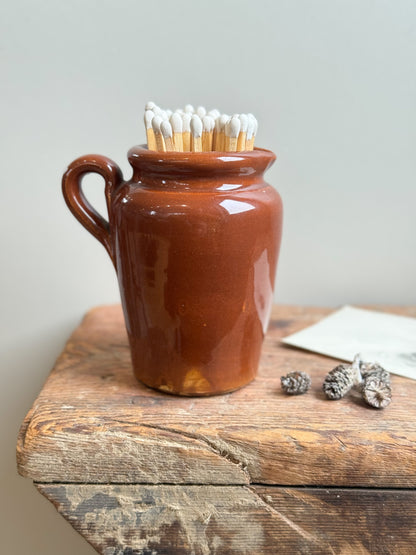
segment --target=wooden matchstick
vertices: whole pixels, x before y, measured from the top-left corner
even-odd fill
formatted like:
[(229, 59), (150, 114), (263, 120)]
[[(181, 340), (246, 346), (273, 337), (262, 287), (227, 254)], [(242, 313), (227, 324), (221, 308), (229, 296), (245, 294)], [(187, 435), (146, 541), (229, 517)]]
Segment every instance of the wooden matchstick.
[(219, 129), (218, 133), (216, 150), (222, 152), (225, 150), (225, 126), (229, 119), (230, 119), (228, 115), (226, 114), (222, 114), (219, 119)]
[(254, 127), (252, 141), (252, 151), (254, 148), (254, 144), (258, 129), (258, 121), (253, 115), (254, 121)]
[(248, 124), (246, 136), (246, 150), (251, 150), (252, 139), (253, 135), (254, 125), (254, 121), (252, 115), (253, 114), (248, 114)]
[(157, 115), (155, 115), (152, 120), (152, 127), (155, 135), (156, 143), (156, 150), (161, 151), (165, 151), (165, 145), (163, 136), (161, 132), (161, 123), (164, 121), (161, 116)]
[(248, 124), (248, 116), (245, 114), (240, 114), (239, 118), (241, 126), (240, 127), (240, 131), (238, 136), (237, 149), (238, 152), (244, 151), (246, 148), (246, 139)]
[(162, 136), (163, 136), (166, 151), (174, 151), (175, 149), (173, 138), (172, 126), (168, 120), (163, 120), (160, 126)]
[(251, 151), (253, 150), (254, 146), (255, 135), (257, 130), (257, 125), (258, 127), (257, 121), (253, 114), (249, 113), (248, 115), (247, 113), (248, 119), (248, 124), (246, 140), (246, 150)]
[(183, 145), (183, 123), (181, 115), (176, 112), (171, 115), (170, 122), (172, 127), (173, 133), (173, 140), (175, 148), (175, 151), (181, 152), (184, 150)]
[(152, 126), (152, 122), (154, 115), (153, 111), (151, 110), (146, 110), (145, 112), (144, 119), (146, 131), (147, 141), (148, 150), (153, 150), (151, 151), (157, 150), (155, 135)]
[(191, 119), (190, 123), (191, 133), (191, 152), (202, 152), (202, 130), (203, 128), (201, 119), (198, 115), (194, 114)]
[(210, 116), (205, 115), (202, 120), (203, 127), (202, 134), (202, 151), (206, 152), (212, 150), (213, 134), (215, 123), (214, 119)]
[(213, 137), (212, 150), (217, 151), (219, 150), (218, 145), (219, 140), (220, 120), (220, 116), (218, 116), (215, 120), (215, 124), (213, 132)]
[(235, 152), (237, 149), (238, 137), (241, 125), (238, 115), (234, 115), (227, 123), (225, 127), (225, 151), (231, 152)]
[(190, 122), (192, 117), (190, 113), (186, 113), (182, 115), (183, 131), (183, 136), (182, 134), (183, 142), (183, 151), (189, 152), (191, 149), (191, 136), (190, 138), (191, 133)]
[(213, 140), (213, 136), (215, 125), (215, 120), (212, 116), (208, 116), (210, 119), (210, 126), (208, 138), (208, 151), (212, 151)]

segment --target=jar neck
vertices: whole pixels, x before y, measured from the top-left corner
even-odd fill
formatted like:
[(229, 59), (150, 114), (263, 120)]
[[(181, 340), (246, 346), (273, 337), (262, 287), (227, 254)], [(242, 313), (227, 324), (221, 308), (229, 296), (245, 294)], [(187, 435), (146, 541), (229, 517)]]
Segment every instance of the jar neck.
[(152, 187), (167, 188), (185, 188), (190, 187), (204, 189), (231, 190), (252, 185), (262, 180), (262, 175), (274, 162), (275, 156), (272, 152), (264, 149), (257, 148), (252, 151), (242, 152), (167, 152), (149, 151), (144, 145), (131, 148), (128, 154), (128, 159), (133, 169), (133, 182), (143, 181), (143, 183)]

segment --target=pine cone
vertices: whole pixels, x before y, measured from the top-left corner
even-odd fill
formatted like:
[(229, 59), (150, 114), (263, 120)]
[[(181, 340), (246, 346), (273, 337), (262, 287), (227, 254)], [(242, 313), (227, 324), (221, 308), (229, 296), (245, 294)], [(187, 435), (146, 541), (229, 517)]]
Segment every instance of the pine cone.
[(311, 385), (311, 380), (308, 374), (302, 371), (297, 371), (289, 373), (285, 376), (281, 376), (281, 386), (283, 390), (286, 394), (295, 395), (302, 394), (307, 392)]
[(351, 365), (345, 364), (340, 364), (328, 373), (323, 383), (322, 389), (329, 400), (339, 400), (347, 394), (353, 386), (355, 381), (356, 371)]
[(361, 374), (364, 380), (369, 377), (374, 376), (379, 378), (388, 385), (390, 385), (390, 373), (383, 368), (382, 366), (377, 363), (366, 363), (362, 362), (360, 366)]
[(378, 374), (369, 374), (363, 381), (361, 385), (362, 396), (366, 403), (375, 408), (385, 408), (391, 403), (392, 394), (390, 384), (385, 381)]

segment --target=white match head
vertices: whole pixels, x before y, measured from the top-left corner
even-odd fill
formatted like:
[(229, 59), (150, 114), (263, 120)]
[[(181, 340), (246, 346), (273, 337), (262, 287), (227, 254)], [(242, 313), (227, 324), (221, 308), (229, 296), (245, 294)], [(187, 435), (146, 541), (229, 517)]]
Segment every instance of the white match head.
[(164, 138), (172, 137), (172, 127), (169, 121), (168, 120), (164, 120), (161, 122), (160, 129), (162, 134)]
[(169, 120), (173, 112), (171, 111), (173, 110), (168, 109), (165, 111)]
[(225, 127), (225, 132), (227, 136), (234, 138), (238, 137), (240, 130), (241, 125), (239, 117), (235, 114), (227, 123)]
[(245, 133), (247, 132), (248, 124), (248, 116), (245, 114), (240, 114), (240, 116), (239, 117), (241, 126), (240, 131)]
[(159, 115), (160, 116), (163, 111), (159, 106), (155, 105), (154, 105), (152, 109), (152, 111), (153, 111), (155, 115)]
[(206, 132), (212, 132), (215, 126), (215, 122), (214, 118), (208, 115), (205, 115), (202, 120), (203, 127), (203, 131)]
[(193, 136), (197, 138), (201, 136), (203, 127), (201, 119), (198, 115), (194, 114), (191, 119), (190, 124), (191, 132)]
[(146, 110), (144, 116), (144, 120), (146, 129), (148, 129), (152, 128), (152, 122), (153, 118), (155, 115), (153, 111), (149, 109), (150, 110)]
[(256, 122), (257, 121), (255, 117), (252, 113), (248, 113), (247, 116), (249, 120), (252, 120), (252, 122)]
[(194, 107), (190, 104), (187, 104), (184, 109), (185, 113), (188, 113), (193, 114), (195, 110), (194, 111)]
[(208, 115), (214, 118), (215, 121), (221, 114), (220, 114), (219, 110), (215, 109), (213, 109), (208, 112)]
[(221, 119), (219, 115), (215, 120), (215, 129), (218, 134), (223, 128), (221, 128)]
[(183, 128), (183, 132), (191, 132), (190, 123), (192, 116), (190, 113), (186, 113), (182, 115)]
[(160, 133), (161, 131), (161, 124), (163, 121), (163, 120), (159, 115), (155, 115), (152, 120), (152, 127), (155, 133)]
[(169, 118), (167, 113), (168, 112), (164, 110), (160, 110), (160, 113), (157, 115), (161, 115), (159, 116), (162, 117), (163, 120), (168, 120)]
[(207, 112), (204, 106), (199, 106), (196, 111), (196, 113), (201, 119), (205, 116)]
[(255, 136), (257, 134), (258, 128), (258, 121), (253, 115), (254, 119), (254, 126), (253, 135)]
[(220, 131), (224, 131), (225, 130), (225, 126), (230, 118), (227, 114), (222, 114), (219, 119), (219, 125)]
[(181, 115), (176, 112), (171, 115), (170, 120), (171, 125), (174, 133), (182, 133), (183, 129), (183, 124)]
[(255, 125), (255, 121), (256, 121), (253, 115), (253, 114), (248, 113), (250, 114), (247, 114), (248, 120), (247, 134), (246, 136), (247, 140), (251, 140), (253, 136), (254, 132)]
[(153, 110), (156, 106), (156, 104), (152, 101), (148, 101), (150, 102), (147, 102), (145, 106), (145, 110)]

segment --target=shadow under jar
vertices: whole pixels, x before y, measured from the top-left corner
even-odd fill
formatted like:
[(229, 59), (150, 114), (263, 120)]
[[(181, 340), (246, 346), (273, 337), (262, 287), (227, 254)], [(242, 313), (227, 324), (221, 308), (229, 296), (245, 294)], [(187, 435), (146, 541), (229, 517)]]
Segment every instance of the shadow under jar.
[[(105, 246), (116, 267), (135, 376), (142, 382), (153, 388), (174, 394), (196, 396), (220, 394), (240, 388), (254, 379), (273, 301), (273, 288), (282, 230), (282, 204), (279, 194), (263, 180), (263, 173), (276, 160), (273, 152), (258, 148), (249, 152), (157, 152), (138, 146), (129, 151), (128, 158), (133, 170), (132, 178), (125, 182), (117, 165), (109, 159), (98, 155), (87, 155), (74, 161), (63, 176), (64, 197), (74, 216)], [(82, 176), (95, 171), (104, 177), (109, 221), (104, 220), (86, 200), (81, 187)]]

